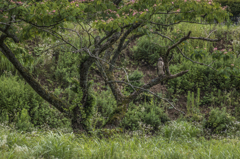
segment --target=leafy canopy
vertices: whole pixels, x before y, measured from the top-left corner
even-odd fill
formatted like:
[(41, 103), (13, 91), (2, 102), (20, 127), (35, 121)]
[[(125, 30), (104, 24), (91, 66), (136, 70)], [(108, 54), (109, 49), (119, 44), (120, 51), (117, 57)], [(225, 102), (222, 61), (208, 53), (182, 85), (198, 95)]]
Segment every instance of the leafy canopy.
[[(197, 16), (207, 13), (206, 21), (211, 22), (215, 19), (214, 18), (221, 22), (228, 14), (220, 4), (212, 1), (213, 0), (150, 0), (124, 0), (120, 1), (108, 0), (76, 0), (69, 3), (67, 0), (45, 0), (41, 2), (37, 2), (33, 0), (18, 1), (14, 0), (4, 0), (0, 5), (0, 27), (3, 28), (10, 22), (15, 22), (20, 19), (22, 23), (11, 28), (12, 33), (18, 33), (19, 36), (23, 38), (30, 38), (34, 35), (38, 34), (47, 35), (52, 35), (44, 29), (47, 27), (57, 30), (63, 27), (65, 21), (77, 22), (92, 21), (93, 25), (98, 29), (110, 30), (115, 29), (119, 30), (124, 27), (131, 24), (139, 23), (143, 26), (147, 27), (136, 30), (139, 32), (149, 32), (153, 27), (151, 24), (153, 16), (159, 17), (163, 14), (170, 13), (174, 22), (185, 21), (196, 21)], [(158, 22), (157, 18), (154, 22)], [(18, 32), (20, 28), (21, 32)]]

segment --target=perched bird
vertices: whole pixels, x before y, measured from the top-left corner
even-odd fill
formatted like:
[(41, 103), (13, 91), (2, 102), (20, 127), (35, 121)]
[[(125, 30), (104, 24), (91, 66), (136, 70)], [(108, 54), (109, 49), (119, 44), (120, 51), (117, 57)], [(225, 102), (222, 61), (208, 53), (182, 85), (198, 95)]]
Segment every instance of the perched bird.
[(165, 71), (164, 63), (162, 58), (161, 56), (158, 60), (157, 65), (157, 72), (158, 76), (164, 75), (165, 74), (164, 70)]
[[(157, 72), (158, 76), (161, 76), (165, 74), (165, 70), (164, 63), (162, 58), (161, 56), (158, 60), (157, 65)], [(164, 84), (162, 80), (161, 85), (163, 85)]]

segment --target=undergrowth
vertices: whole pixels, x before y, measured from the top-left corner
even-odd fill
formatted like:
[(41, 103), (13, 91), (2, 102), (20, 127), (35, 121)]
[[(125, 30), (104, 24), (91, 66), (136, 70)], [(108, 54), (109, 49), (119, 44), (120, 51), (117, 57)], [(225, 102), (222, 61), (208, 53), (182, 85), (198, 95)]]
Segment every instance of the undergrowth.
[(77, 136), (71, 133), (62, 133), (60, 129), (57, 131), (34, 131), (27, 133), (18, 132), (6, 126), (0, 125), (0, 150), (1, 158), (5, 159), (6, 158), (57, 158), (61, 159), (86, 158), (92, 159), (99, 158), (130, 158), (128, 159), (147, 158), (194, 158), (239, 158), (240, 156), (239, 148), (240, 144), (238, 137), (232, 138), (225, 138), (220, 140), (213, 139), (207, 140), (202, 137), (198, 137), (202, 132), (192, 124), (184, 122), (173, 122), (168, 126), (162, 127), (165, 137), (161, 135), (151, 136), (140, 136), (136, 133), (116, 134), (108, 138), (104, 138), (100, 139), (94, 136), (90, 137), (83, 134)]

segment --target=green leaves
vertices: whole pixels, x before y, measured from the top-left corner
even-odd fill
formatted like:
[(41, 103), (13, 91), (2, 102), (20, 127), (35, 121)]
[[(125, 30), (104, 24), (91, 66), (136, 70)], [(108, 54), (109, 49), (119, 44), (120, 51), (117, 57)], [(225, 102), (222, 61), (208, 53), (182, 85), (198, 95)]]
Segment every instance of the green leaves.
[(202, 60), (203, 58), (203, 56), (204, 58), (206, 54), (207, 52), (207, 51), (203, 49), (195, 49), (193, 55), (192, 53), (191, 58), (194, 58)]

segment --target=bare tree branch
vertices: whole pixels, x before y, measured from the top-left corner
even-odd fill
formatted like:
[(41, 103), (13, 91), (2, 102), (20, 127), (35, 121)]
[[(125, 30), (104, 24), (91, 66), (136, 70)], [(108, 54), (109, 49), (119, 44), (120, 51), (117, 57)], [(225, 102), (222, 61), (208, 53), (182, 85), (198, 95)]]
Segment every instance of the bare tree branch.
[(150, 91), (147, 89), (145, 89), (140, 87), (134, 86), (129, 83), (122, 81), (109, 81), (105, 83), (123, 83), (132, 87), (132, 88), (136, 88), (141, 90), (144, 91), (145, 91), (155, 96), (160, 99), (167, 101), (174, 109), (184, 114), (186, 114), (184, 112), (176, 108), (167, 98), (163, 98), (159, 96), (151, 91)]
[[(187, 73), (189, 71), (187, 70), (185, 71), (183, 71), (178, 73), (174, 75), (165, 76), (161, 76), (151, 80), (150, 82), (142, 86), (141, 88), (146, 89), (148, 89), (162, 82), (163, 81), (165, 81), (179, 77)], [(141, 89), (139, 90), (138, 90), (134, 92), (129, 96), (128, 95), (128, 99), (133, 100), (131, 99), (135, 99), (139, 94), (143, 92)]]
[(194, 39), (208, 41), (213, 42), (217, 42), (221, 40), (222, 39), (210, 39), (202, 37), (190, 37), (187, 39)]
[(190, 37), (191, 31), (189, 31), (189, 32), (186, 36), (182, 38), (176, 43), (169, 47), (166, 52), (166, 54), (167, 58), (171, 50), (175, 48), (176, 46), (180, 44), (184, 41), (190, 38), (189, 35)]
[(46, 32), (47, 32), (60, 40), (71, 46), (76, 50), (78, 50), (77, 47), (76, 47), (72, 44), (63, 38), (62, 35), (59, 34), (53, 31), (55, 33), (50, 32), (53, 30), (50, 31), (42, 28), (37, 28), (42, 30)]
[(65, 41), (64, 43), (60, 43), (49, 48), (40, 52), (41, 53), (45, 52), (49, 50), (59, 46), (62, 45), (66, 45)]
[(199, 24), (203, 25), (216, 24), (214, 23), (201, 23), (197, 22), (185, 21), (179, 21), (177, 22), (168, 24), (164, 24), (153, 22), (149, 22), (152, 24), (164, 26), (169, 26), (178, 24), (183, 22), (190, 23)]
[[(11, 18), (9, 22), (9, 25), (6, 25), (5, 29), (1, 28), (0, 27), (0, 31), (4, 33), (4, 35), (5, 33), (7, 37), (12, 38), (15, 43), (18, 43), (19, 41), (18, 37), (15, 35), (10, 33), (9, 30), (10, 27), (12, 23), (13, 18), (11, 15)], [(4, 40), (3, 38), (2, 42)], [(0, 39), (1, 41), (1, 37)]]
[[(218, 71), (209, 65), (195, 61), (186, 56), (177, 45), (177, 48), (182, 55), (184, 57), (194, 63), (198, 63), (197, 64), (206, 66), (211, 68), (216, 71)], [(153, 32), (153, 33), (161, 36), (170, 40), (170, 41), (174, 42), (172, 39), (158, 32)]]
[(141, 24), (136, 24), (134, 25), (126, 31), (120, 40), (119, 44), (117, 48), (114, 53), (114, 55), (110, 63), (111, 63), (111, 65), (109, 69), (111, 72), (113, 69), (112, 65), (114, 65), (116, 61), (116, 60), (123, 48), (123, 46), (124, 42), (127, 37), (134, 29), (138, 28)]

